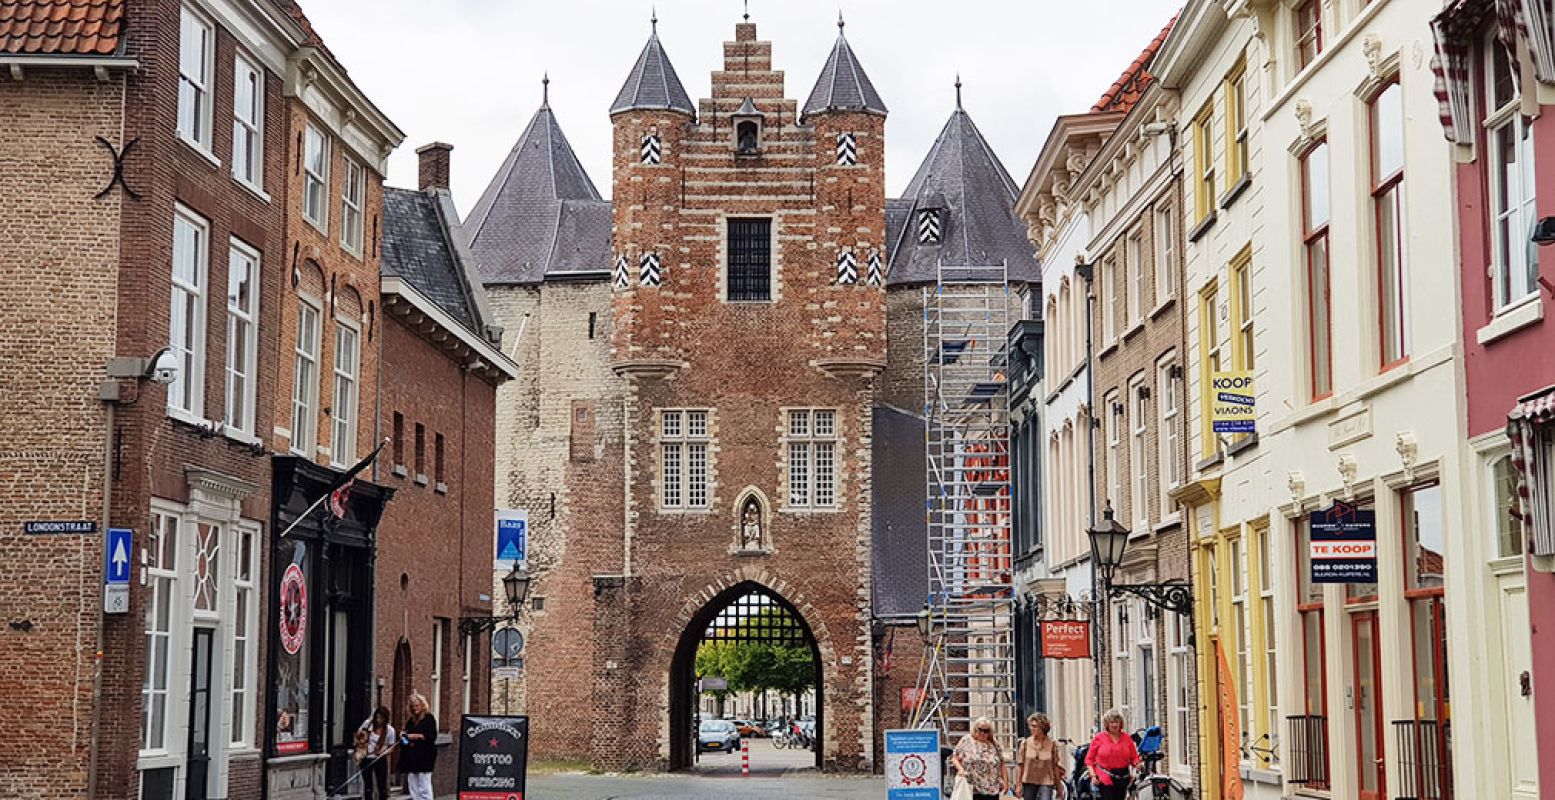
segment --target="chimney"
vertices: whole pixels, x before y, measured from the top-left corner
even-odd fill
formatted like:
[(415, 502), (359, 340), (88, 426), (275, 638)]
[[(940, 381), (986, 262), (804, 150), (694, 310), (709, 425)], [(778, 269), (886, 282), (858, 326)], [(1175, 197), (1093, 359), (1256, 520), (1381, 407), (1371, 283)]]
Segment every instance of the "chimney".
[(419, 160), (419, 190), (424, 191), (438, 189), (447, 191), (450, 187), (450, 153), (454, 146), (441, 142), (433, 142), (416, 149)]

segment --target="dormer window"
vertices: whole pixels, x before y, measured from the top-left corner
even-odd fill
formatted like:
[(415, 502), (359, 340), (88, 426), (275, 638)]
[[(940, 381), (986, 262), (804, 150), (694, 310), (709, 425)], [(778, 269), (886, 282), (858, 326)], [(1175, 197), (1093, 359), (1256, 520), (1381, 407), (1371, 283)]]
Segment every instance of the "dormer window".
[(920, 211), (918, 221), (918, 238), (920, 243), (936, 245), (941, 243), (943, 234), (943, 222), (941, 209), (931, 208)]
[(739, 108), (731, 117), (733, 125), (735, 152), (737, 156), (754, 156), (760, 152), (763, 115), (755, 106), (751, 98), (747, 97)]

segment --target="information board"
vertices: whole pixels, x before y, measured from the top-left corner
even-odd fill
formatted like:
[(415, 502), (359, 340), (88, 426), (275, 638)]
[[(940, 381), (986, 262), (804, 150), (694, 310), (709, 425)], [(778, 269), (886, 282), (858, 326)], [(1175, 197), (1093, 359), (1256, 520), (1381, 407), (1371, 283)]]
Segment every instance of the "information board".
[(940, 738), (937, 730), (887, 730), (885, 734), (885, 770), (888, 800), (939, 800), (941, 792)]

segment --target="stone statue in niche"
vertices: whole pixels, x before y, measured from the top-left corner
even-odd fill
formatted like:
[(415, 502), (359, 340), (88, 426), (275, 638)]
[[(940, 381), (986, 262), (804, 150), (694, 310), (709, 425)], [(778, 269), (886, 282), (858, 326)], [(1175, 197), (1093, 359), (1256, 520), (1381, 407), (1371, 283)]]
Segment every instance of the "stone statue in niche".
[(742, 550), (749, 551), (759, 550), (763, 548), (764, 542), (762, 527), (762, 516), (759, 502), (755, 497), (747, 499), (742, 512), (741, 523), (740, 546)]

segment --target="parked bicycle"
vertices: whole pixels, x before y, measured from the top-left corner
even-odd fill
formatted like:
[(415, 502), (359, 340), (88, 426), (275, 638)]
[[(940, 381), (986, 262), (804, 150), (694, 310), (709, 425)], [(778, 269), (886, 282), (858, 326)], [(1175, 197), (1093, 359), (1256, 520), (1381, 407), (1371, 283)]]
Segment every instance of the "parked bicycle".
[(1167, 757), (1164, 748), (1164, 736), (1159, 726), (1149, 726), (1133, 734), (1144, 768), (1141, 773), (1130, 785), (1129, 794), (1137, 800), (1178, 800), (1191, 797), (1189, 790), (1175, 779), (1159, 771), (1159, 765)]

